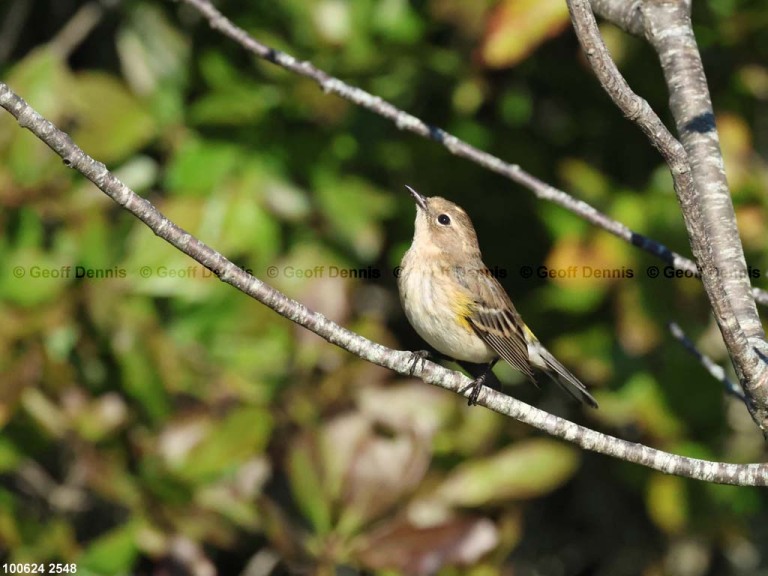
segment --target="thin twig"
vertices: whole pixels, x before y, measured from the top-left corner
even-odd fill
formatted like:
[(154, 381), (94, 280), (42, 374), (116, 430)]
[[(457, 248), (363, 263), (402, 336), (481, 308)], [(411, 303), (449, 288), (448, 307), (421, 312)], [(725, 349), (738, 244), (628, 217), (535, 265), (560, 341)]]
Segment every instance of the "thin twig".
[[(695, 263), (660, 243), (631, 229), (588, 204), (546, 183), (526, 172), (518, 165), (508, 163), (488, 153), (478, 149), (441, 129), (427, 124), (416, 117), (399, 109), (390, 103), (359, 88), (351, 86), (319, 69), (307, 61), (301, 61), (286, 53), (270, 47), (256, 40), (224, 16), (207, 0), (181, 0), (201, 13), (212, 27), (237, 43), (251, 53), (298, 75), (314, 80), (324, 92), (337, 95), (357, 105), (392, 121), (399, 128), (440, 143), (452, 154), (464, 158), (505, 177), (532, 191), (537, 198), (553, 202), (600, 228), (659, 258), (676, 269), (698, 275), (698, 269)], [(768, 292), (758, 288), (752, 288), (755, 299), (763, 305), (768, 305)]]
[(90, 33), (99, 23), (103, 17), (105, 10), (103, 6), (96, 2), (89, 2), (79, 8), (66, 24), (56, 35), (51, 41), (57, 55), (61, 58), (67, 58), (85, 39)]
[(9, 58), (24, 28), (24, 24), (31, 10), (32, 3), (25, 0), (17, 0), (11, 4), (6, 14), (5, 19), (0, 27), (0, 63), (5, 63)]
[[(414, 353), (386, 348), (336, 324), (250, 275), (220, 254), (169, 220), (150, 202), (135, 193), (97, 161), (86, 154), (67, 135), (35, 111), (5, 84), (0, 81), (0, 105), (16, 118), (22, 128), (27, 128), (62, 158), (65, 164), (77, 170), (117, 203), (145, 223), (154, 233), (216, 274), (220, 279), (262, 303), (286, 318), (310, 330), (330, 342), (363, 359), (405, 375), (415, 375), (428, 383), (456, 392), (468, 389), (471, 382), (466, 376), (425, 360), (414, 365)], [(736, 464), (708, 461), (675, 455), (600, 433), (541, 410), (485, 387), (478, 400), (479, 404), (583, 448), (670, 474), (723, 484), (768, 486), (768, 464)]]
[(721, 383), (725, 391), (743, 402), (749, 407), (742, 389), (739, 385), (728, 377), (724, 368), (719, 365), (706, 355), (699, 350), (696, 346), (686, 335), (680, 326), (676, 322), (671, 322), (668, 326), (671, 333), (683, 346), (688, 352), (692, 354), (709, 373), (714, 379)]

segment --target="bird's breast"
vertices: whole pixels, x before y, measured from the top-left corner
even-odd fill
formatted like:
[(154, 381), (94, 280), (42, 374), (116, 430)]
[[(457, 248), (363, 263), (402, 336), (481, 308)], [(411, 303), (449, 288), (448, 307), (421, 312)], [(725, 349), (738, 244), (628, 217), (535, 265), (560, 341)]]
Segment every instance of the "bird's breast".
[(424, 258), (414, 259), (410, 253), (405, 255), (398, 283), (402, 305), (410, 323), (416, 331), (428, 344), (441, 353), (457, 360), (479, 363), (489, 362), (498, 356), (475, 333), (467, 319), (471, 312), (473, 301), (472, 295), (457, 279), (452, 266), (442, 266), (435, 262), (427, 262)]

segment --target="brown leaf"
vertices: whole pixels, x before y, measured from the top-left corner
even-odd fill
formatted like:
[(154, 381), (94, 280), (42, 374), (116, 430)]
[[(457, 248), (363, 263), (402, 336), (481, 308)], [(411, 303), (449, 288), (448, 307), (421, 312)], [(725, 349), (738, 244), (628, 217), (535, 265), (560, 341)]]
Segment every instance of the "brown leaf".
[(360, 560), (368, 567), (374, 569), (395, 569), (407, 575), (422, 575), (433, 574), (446, 565), (467, 566), (473, 564), (484, 555), (495, 548), (499, 539), (497, 528), (490, 520), (483, 518), (453, 518), (441, 524), (428, 527), (418, 527), (402, 519), (387, 525), (371, 536), (366, 546), (360, 553)]

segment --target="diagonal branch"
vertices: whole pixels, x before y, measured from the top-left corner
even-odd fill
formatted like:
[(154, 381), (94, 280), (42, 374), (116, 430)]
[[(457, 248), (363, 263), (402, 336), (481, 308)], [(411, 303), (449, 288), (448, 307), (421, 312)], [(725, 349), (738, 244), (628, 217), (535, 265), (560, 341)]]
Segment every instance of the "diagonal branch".
[(694, 356), (713, 378), (722, 384), (726, 392), (745, 403), (749, 409), (750, 404), (746, 402), (746, 398), (743, 391), (739, 385), (728, 377), (725, 370), (708, 356), (700, 351), (693, 342), (686, 335), (680, 326), (676, 322), (671, 322), (668, 326), (671, 333), (682, 345), (690, 354)]
[[(397, 127), (442, 144), (454, 155), (467, 159), (532, 191), (537, 198), (550, 201), (579, 216), (594, 225), (622, 239), (662, 260), (677, 269), (698, 275), (698, 269), (695, 263), (658, 242), (634, 231), (588, 204), (544, 182), (521, 169), (519, 165), (508, 163), (488, 153), (478, 149), (439, 128), (429, 125), (378, 97), (356, 87), (351, 86), (319, 69), (307, 61), (301, 61), (286, 53), (272, 48), (256, 40), (224, 16), (207, 0), (181, 0), (202, 14), (211, 26), (253, 54), (298, 75), (314, 80), (324, 92), (334, 94), (394, 122)], [(768, 305), (768, 292), (758, 288), (752, 288), (753, 296), (761, 305)]]
[[(712, 175), (711, 163), (703, 161), (689, 164), (689, 157), (683, 145), (675, 139), (645, 100), (633, 92), (611, 58), (603, 42), (588, 0), (567, 0), (572, 21), (580, 42), (602, 86), (627, 118), (635, 122), (659, 151), (670, 168), (693, 253), (702, 271), (701, 277), (715, 317), (735, 368), (750, 403), (750, 411), (757, 425), (768, 439), (768, 368), (759, 358), (755, 346), (765, 350), (764, 336), (749, 288), (747, 269), (727, 188), (723, 191), (718, 175)], [(698, 102), (691, 109), (705, 109), (709, 97), (694, 96), (704, 80), (702, 71), (694, 86), (689, 87), (684, 96)], [(698, 150), (698, 154), (713, 153), (711, 141)], [(681, 102), (676, 104), (688, 113), (687, 105)], [(659, 2), (664, 6), (681, 3)], [(709, 184), (707, 178), (715, 178), (714, 184)], [(646, 1), (645, 8), (656, 3)]]
[[(369, 340), (336, 324), (250, 275), (220, 254), (169, 220), (147, 200), (137, 195), (99, 162), (84, 153), (67, 135), (37, 113), (5, 84), (0, 81), (0, 105), (16, 118), (22, 128), (27, 128), (62, 158), (65, 164), (80, 172), (113, 200), (145, 223), (154, 233), (216, 274), (220, 279), (262, 303), (286, 318), (310, 330), (330, 342), (368, 361), (406, 375), (414, 374), (427, 382), (455, 392), (467, 390), (471, 381), (465, 376), (428, 361), (413, 363), (414, 356), (412, 352), (392, 350)], [(597, 432), (536, 408), (486, 387), (478, 400), (479, 404), (583, 448), (670, 474), (723, 484), (768, 486), (768, 464), (734, 464), (694, 459), (668, 453)]]

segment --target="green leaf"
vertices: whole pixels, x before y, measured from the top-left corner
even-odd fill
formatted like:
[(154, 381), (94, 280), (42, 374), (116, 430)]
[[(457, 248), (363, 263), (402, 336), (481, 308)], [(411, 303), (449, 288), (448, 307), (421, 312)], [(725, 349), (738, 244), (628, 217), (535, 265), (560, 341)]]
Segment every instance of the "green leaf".
[[(74, 82), (69, 71), (54, 47), (44, 46), (34, 50), (14, 67), (5, 81), (39, 113), (54, 123), (59, 123), (65, 115), (71, 115), (73, 86)], [(1, 114), (0, 119), (0, 150), (16, 183), (25, 186), (37, 186), (63, 178), (69, 178), (69, 171), (57, 156), (41, 141), (25, 130), (20, 130), (16, 120), (8, 114)]]
[[(172, 246), (156, 237), (142, 224), (138, 222), (134, 224), (126, 243), (128, 253), (121, 267), (126, 270), (133, 291), (156, 296), (171, 296), (190, 301), (200, 301), (216, 289), (218, 282), (212, 273)], [(193, 234), (197, 234), (205, 209), (205, 201), (197, 198), (172, 198), (166, 201), (158, 202), (158, 207), (168, 218)]]
[[(12, 470), (22, 461), (24, 453), (9, 439), (2, 436), (0, 436), (0, 473)], [(7, 408), (3, 407), (1, 408), (4, 410)], [(2, 533), (1, 528), (0, 533)]]
[(136, 522), (132, 522), (118, 527), (104, 534), (89, 544), (85, 551), (77, 561), (78, 574), (97, 574), (101, 575), (114, 574), (127, 574), (131, 572), (131, 568), (139, 553), (136, 536), (138, 529)]
[(318, 461), (319, 457), (317, 446), (311, 441), (309, 437), (305, 436), (297, 440), (291, 448), (288, 457), (289, 480), (292, 492), (299, 508), (312, 525), (317, 533), (322, 534), (329, 533), (331, 526), (331, 503), (323, 487), (322, 475)]
[(583, 160), (572, 158), (561, 161), (559, 168), (560, 177), (565, 181), (567, 190), (571, 191), (576, 196), (592, 203), (598, 202), (604, 199), (610, 191), (611, 187), (610, 183), (605, 174)]
[(563, 485), (575, 472), (579, 463), (579, 453), (576, 449), (557, 441), (546, 439), (531, 439), (520, 442), (489, 457), (467, 462), (456, 469), (437, 490), (437, 494), (444, 500), (454, 505), (472, 507), (513, 499), (529, 499), (544, 495)]
[(206, 196), (220, 186), (225, 178), (230, 175), (243, 159), (241, 149), (235, 145), (190, 138), (177, 150), (167, 169), (164, 185), (168, 188), (171, 193), (181, 195)]
[(678, 533), (685, 527), (688, 515), (686, 500), (686, 488), (685, 481), (679, 477), (660, 474), (654, 474), (650, 479), (647, 496), (647, 503), (649, 514), (655, 523), (668, 533)]
[(381, 223), (382, 219), (391, 213), (394, 203), (392, 196), (383, 194), (365, 181), (353, 178), (341, 179), (332, 178), (328, 173), (318, 177), (317, 190), (317, 198), (322, 212), (338, 239), (349, 246), (363, 261), (369, 261), (376, 257), (381, 249), (384, 237)]
[(74, 276), (74, 268), (68, 260), (34, 250), (23, 249), (11, 252), (4, 264), (4, 270), (0, 277), (0, 298), (24, 307), (33, 307), (57, 298), (64, 292)]
[(371, 22), (374, 28), (385, 38), (394, 42), (410, 44), (418, 40), (424, 29), (424, 21), (418, 17), (412, 5), (406, 0), (381, 0), (374, 3), (374, 14)]
[(676, 439), (682, 434), (684, 427), (681, 422), (669, 409), (655, 379), (648, 374), (638, 373), (631, 377), (620, 390), (609, 396), (600, 397), (601, 410), (595, 412), (594, 417), (606, 424), (614, 426), (626, 426), (631, 425), (638, 426), (653, 437), (667, 439)]
[(126, 6), (126, 17), (121, 20), (121, 26), (117, 33), (116, 45), (123, 72), (133, 91), (138, 94), (153, 96), (155, 116), (164, 123), (180, 120), (183, 103), (183, 89), (187, 84), (190, 69), (190, 38), (180, 32), (168, 19), (165, 12), (158, 6), (143, 2)]
[[(157, 345), (157, 341), (152, 343), (148, 337), (156, 327), (156, 320), (151, 303), (143, 299), (134, 299), (124, 303), (120, 309), (122, 336), (121, 340), (114, 343), (116, 357), (121, 370), (121, 378), (126, 392), (139, 402), (150, 417), (157, 422), (162, 421), (170, 411), (170, 400), (152, 353), (153, 345)], [(157, 339), (165, 338), (164, 334), (158, 334)]]
[(204, 208), (198, 234), (214, 243), (218, 249), (232, 258), (240, 254), (248, 255), (250, 259), (258, 265), (272, 263), (280, 247), (280, 228), (274, 217), (263, 208), (254, 193), (254, 188), (262, 186), (263, 176), (258, 172), (259, 168), (251, 166), (251, 171), (226, 189), (211, 195)]
[(200, 60), (201, 73), (209, 88), (207, 92), (203, 93), (190, 107), (189, 116), (194, 125), (225, 125), (240, 126), (245, 123), (251, 123), (262, 118), (270, 111), (284, 102), (284, 95), (277, 87), (255, 81), (247, 75), (243, 75), (238, 67), (224, 55), (218, 52), (209, 51), (201, 55)]
[(106, 163), (113, 163), (124, 159), (144, 147), (155, 135), (157, 127), (146, 106), (131, 93), (125, 85), (110, 75), (98, 72), (83, 72), (78, 75), (74, 88), (76, 92), (77, 116), (76, 127), (71, 136), (85, 152)]
[(61, 92), (72, 80), (64, 61), (54, 46), (44, 45), (32, 51), (23, 59), (16, 64), (7, 77), (7, 81), (38, 113), (49, 118), (54, 117), (63, 112), (71, 101), (66, 98), (68, 94)]
[(246, 461), (263, 453), (271, 432), (273, 424), (272, 418), (266, 408), (249, 406), (234, 410), (210, 429), (209, 434), (196, 446), (182, 466), (177, 470), (184, 478), (195, 481), (206, 481), (233, 472)]

